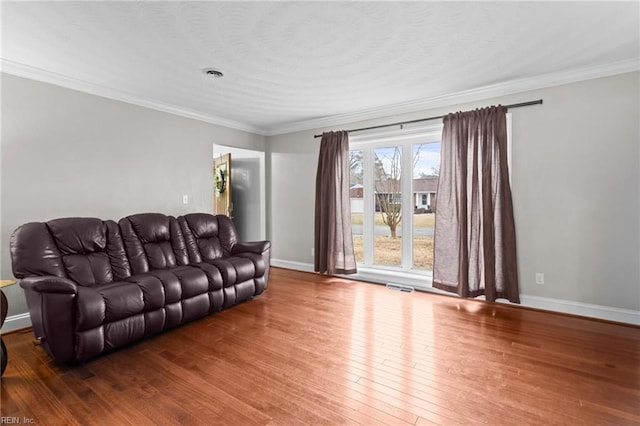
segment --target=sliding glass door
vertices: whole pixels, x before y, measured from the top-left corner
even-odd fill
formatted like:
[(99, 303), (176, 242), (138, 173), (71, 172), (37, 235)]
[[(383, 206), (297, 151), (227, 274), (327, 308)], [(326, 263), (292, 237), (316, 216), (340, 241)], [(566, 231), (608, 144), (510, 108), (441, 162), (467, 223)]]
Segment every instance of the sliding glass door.
[(437, 181), (440, 164), (440, 144), (441, 124), (426, 127), (389, 131), (373, 134), (351, 136), (351, 177), (350, 188), (354, 242), (359, 267), (409, 271), (428, 271), (432, 269), (433, 255), (433, 229), (437, 190)]

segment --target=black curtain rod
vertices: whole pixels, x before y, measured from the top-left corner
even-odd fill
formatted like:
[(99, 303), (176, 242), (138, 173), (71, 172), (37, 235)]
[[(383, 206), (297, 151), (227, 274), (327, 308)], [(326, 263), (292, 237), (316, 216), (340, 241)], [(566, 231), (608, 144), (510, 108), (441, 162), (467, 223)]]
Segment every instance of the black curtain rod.
[[(441, 115), (437, 116), (420, 119), (413, 120), (381, 125), (374, 126), (362, 128), (347, 130), (348, 133), (354, 132), (374, 129), (394, 126), (414, 123), (439, 119), (443, 118), (447, 115)], [(529, 106), (533, 105), (542, 104), (544, 100), (540, 99), (538, 100), (513, 104), (504, 106), (508, 109)], [(322, 134), (318, 135), (314, 135), (314, 138), (322, 137)]]

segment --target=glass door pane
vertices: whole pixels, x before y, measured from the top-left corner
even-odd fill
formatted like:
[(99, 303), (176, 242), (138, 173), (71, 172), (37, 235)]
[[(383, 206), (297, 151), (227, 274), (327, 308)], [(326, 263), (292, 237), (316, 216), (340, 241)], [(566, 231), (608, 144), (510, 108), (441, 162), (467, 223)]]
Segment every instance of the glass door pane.
[(413, 144), (413, 177), (412, 188), (414, 205), (413, 220), (413, 269), (433, 270), (433, 242), (437, 186), (440, 167), (440, 142)]
[(359, 150), (352, 150), (350, 153), (350, 195), (351, 221), (355, 256), (357, 264), (364, 262), (364, 205), (364, 197), (363, 162), (363, 152)]
[(402, 163), (402, 147), (397, 145), (392, 147), (374, 149), (374, 163), (375, 195), (374, 200), (375, 204), (374, 249), (374, 263), (378, 265), (401, 266), (402, 260), (402, 243), (401, 239), (402, 209), (401, 175)]

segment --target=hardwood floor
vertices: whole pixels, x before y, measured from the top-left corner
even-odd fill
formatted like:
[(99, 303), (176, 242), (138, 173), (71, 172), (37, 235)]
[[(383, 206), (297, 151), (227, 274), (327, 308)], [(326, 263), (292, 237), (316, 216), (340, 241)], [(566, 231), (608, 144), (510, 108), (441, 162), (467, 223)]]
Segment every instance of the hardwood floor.
[(44, 425), (193, 424), (252, 425), (324, 424), (403, 425), (451, 424), (534, 425), (608, 425), (640, 424), (640, 328), (502, 305), (424, 293), (402, 293), (376, 285), (273, 268), (268, 290), (257, 299), (77, 366), (56, 366), (40, 347), (32, 347), (30, 330), (4, 335), (10, 360), (1, 385), (1, 415)]

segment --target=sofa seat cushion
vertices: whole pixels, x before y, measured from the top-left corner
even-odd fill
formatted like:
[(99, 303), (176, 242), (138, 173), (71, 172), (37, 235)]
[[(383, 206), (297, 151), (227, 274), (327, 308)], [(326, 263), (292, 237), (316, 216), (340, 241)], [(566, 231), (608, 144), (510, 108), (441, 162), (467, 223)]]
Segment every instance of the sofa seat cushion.
[(168, 304), (190, 297), (207, 292), (209, 285), (209, 281), (206, 274), (201, 269), (190, 266), (180, 266), (165, 270), (151, 270), (148, 274), (155, 277), (160, 280), (165, 290), (166, 299), (165, 303)]
[(249, 259), (241, 257), (228, 257), (224, 258), (208, 261), (210, 263), (218, 268), (221, 274), (224, 287), (228, 287), (240, 282), (243, 282), (253, 278), (256, 276), (256, 268), (253, 262)]
[(104, 284), (96, 285), (89, 287), (78, 286), (77, 301), (77, 320), (78, 330), (84, 330), (98, 326), (104, 323), (113, 322), (139, 314), (144, 311), (144, 299), (142, 290), (136, 283), (118, 281)]
[(206, 275), (209, 282), (209, 291), (217, 291), (223, 289), (223, 280), (222, 275), (220, 269), (216, 266), (212, 264), (203, 262), (190, 265), (195, 268), (201, 269)]
[(150, 274), (137, 274), (139, 275), (134, 275), (128, 278), (127, 281), (133, 283), (139, 287), (143, 294), (144, 312), (150, 312), (164, 307), (166, 303), (166, 290), (162, 281), (157, 277)]
[(260, 277), (264, 275), (267, 269), (267, 263), (264, 257), (260, 254), (253, 253), (249, 252), (239, 253), (234, 256), (238, 257), (248, 259), (252, 262), (255, 268), (255, 273), (254, 277)]

